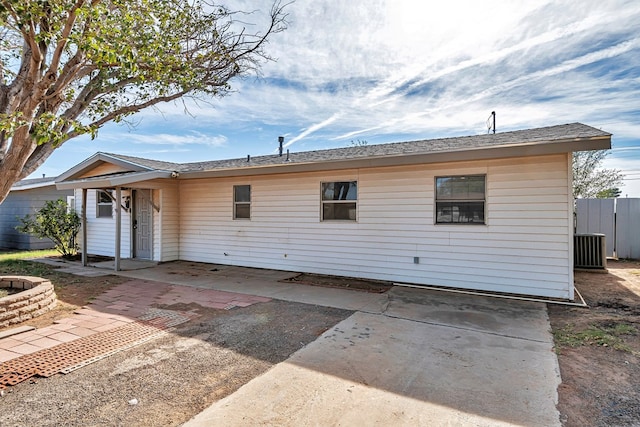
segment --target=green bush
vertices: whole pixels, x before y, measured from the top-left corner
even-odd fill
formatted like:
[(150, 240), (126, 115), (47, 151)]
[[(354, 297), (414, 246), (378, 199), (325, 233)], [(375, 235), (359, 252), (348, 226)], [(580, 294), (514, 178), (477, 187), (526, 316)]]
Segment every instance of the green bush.
[(17, 231), (33, 235), (39, 238), (49, 238), (54, 242), (56, 250), (61, 253), (63, 257), (69, 258), (77, 255), (78, 247), (76, 241), (76, 237), (79, 231), (81, 224), (80, 218), (76, 212), (69, 210), (66, 202), (61, 199), (54, 201), (47, 201), (43, 207), (34, 215), (27, 215), (19, 220), (22, 224), (16, 227)]

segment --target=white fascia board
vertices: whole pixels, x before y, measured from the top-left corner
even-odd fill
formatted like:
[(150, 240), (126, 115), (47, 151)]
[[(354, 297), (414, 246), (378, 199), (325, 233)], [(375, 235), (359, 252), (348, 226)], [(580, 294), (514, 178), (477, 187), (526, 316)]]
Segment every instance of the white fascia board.
[(463, 150), (417, 154), (404, 154), (351, 159), (296, 163), (295, 155), (291, 155), (291, 161), (284, 160), (281, 164), (228, 168), (200, 171), (181, 171), (178, 179), (187, 179), (219, 177), (250, 176), (287, 173), (325, 171), (332, 170), (397, 166), (483, 160), (560, 154), (564, 154), (569, 152), (607, 149), (611, 148), (611, 137), (606, 135), (601, 137), (572, 139), (565, 141), (554, 141), (546, 143), (537, 142), (494, 147), (468, 148)]
[(138, 172), (117, 176), (108, 176), (68, 181), (56, 182), (56, 186), (58, 190), (75, 189), (87, 189), (106, 188), (119, 187), (138, 182), (161, 178), (172, 178), (172, 172), (166, 171), (148, 171), (146, 172)]
[(93, 166), (99, 162), (105, 162), (114, 164), (126, 168), (134, 169), (134, 171), (151, 170), (150, 168), (146, 167), (117, 158), (103, 153), (99, 152), (71, 168), (59, 176), (57, 181), (63, 181), (73, 176), (88, 170), (92, 169)]
[(15, 185), (11, 187), (10, 191), (18, 191), (29, 190), (33, 189), (49, 187), (53, 187), (56, 185), (54, 181), (49, 181), (47, 182), (38, 183), (30, 184), (26, 185), (16, 186)]

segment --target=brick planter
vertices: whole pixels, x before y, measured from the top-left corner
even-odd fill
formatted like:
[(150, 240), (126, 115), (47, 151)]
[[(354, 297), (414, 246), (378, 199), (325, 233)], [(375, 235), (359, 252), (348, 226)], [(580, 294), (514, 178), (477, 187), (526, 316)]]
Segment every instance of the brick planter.
[(57, 299), (53, 286), (50, 281), (38, 277), (24, 276), (0, 276), (0, 288), (24, 289), (21, 292), (0, 298), (0, 328), (23, 322), (41, 315), (56, 307)]

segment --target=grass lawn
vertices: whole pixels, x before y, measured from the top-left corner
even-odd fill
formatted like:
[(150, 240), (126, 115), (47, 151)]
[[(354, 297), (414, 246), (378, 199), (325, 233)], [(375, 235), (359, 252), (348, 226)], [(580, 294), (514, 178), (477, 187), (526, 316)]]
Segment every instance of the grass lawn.
[(0, 262), (11, 260), (21, 260), (33, 258), (37, 258), (51, 256), (56, 256), (60, 254), (54, 249), (47, 249), (45, 250), (23, 251), (0, 251)]
[(50, 266), (40, 263), (28, 261), (28, 259), (50, 256), (55, 256), (60, 254), (55, 250), (49, 250), (27, 251), (6, 251), (0, 252), (0, 274), (13, 275), (24, 275), (50, 278), (48, 277), (54, 270)]

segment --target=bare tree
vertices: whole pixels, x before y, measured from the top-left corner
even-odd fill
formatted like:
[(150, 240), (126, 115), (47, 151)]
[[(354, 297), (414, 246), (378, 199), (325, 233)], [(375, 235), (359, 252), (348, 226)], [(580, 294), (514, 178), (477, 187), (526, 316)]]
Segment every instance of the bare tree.
[(607, 150), (597, 150), (593, 151), (574, 152), (573, 156), (573, 161), (572, 165), (573, 173), (573, 194), (574, 198), (596, 198), (598, 195), (609, 194), (610, 190), (615, 189), (621, 185), (624, 177), (619, 170), (613, 169), (603, 169), (601, 166), (602, 162), (610, 152)]
[(368, 141), (364, 140), (356, 139), (358, 140), (351, 140), (350, 142), (350, 146), (357, 147), (362, 146), (366, 146), (368, 145)]
[(117, 122), (147, 107), (188, 96), (197, 97), (222, 97), (230, 93), (230, 79), (258, 71), (262, 61), (270, 59), (263, 48), (270, 36), (286, 29), (285, 5), (276, 3), (271, 7), (268, 20), (262, 29), (249, 32), (239, 18), (248, 14), (198, 0), (0, 0), (0, 202), (5, 198), (13, 183), (31, 174), (65, 141), (82, 134), (89, 134), (94, 138), (99, 128), (110, 121)]

